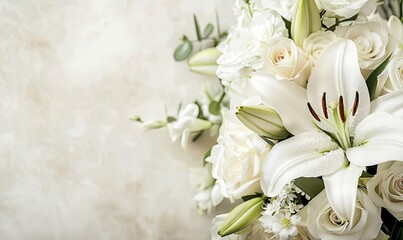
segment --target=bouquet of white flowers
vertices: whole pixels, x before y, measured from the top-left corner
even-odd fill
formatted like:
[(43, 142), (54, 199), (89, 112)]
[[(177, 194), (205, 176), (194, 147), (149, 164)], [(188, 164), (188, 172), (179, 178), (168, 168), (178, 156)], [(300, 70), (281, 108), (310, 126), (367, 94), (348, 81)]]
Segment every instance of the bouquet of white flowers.
[[(194, 18), (197, 40), (193, 41), (184, 36), (174, 55), (176, 60), (187, 60), (190, 69), (195, 72), (218, 77), (218, 84), (212, 83), (202, 99), (180, 108), (176, 116), (168, 116), (165, 121), (144, 122), (138, 117), (132, 118), (148, 129), (167, 126), (172, 141), (179, 140), (184, 148), (191, 137), (195, 142), (206, 129), (217, 136), (217, 143), (205, 154), (203, 167), (191, 170), (191, 183), (197, 193), (194, 198), (201, 213), (209, 212), (227, 197), (235, 206), (232, 211), (213, 218), (212, 239), (389, 239), (403, 239), (403, 48), (402, 1), (351, 0), (347, 1), (313, 0), (236, 0), (235, 5), (236, 23), (228, 34), (221, 33), (217, 22), (217, 36), (210, 37), (215, 27), (209, 23), (202, 32), (196, 17)], [(193, 46), (196, 42), (201, 48), (195, 52)]]

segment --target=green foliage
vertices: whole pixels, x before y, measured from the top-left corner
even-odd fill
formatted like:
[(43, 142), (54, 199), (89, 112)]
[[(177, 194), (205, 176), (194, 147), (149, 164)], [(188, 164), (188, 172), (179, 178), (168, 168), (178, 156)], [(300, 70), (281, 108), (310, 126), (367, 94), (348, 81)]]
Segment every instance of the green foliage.
[(301, 177), (299, 178), (297, 178), (294, 183), (297, 187), (308, 195), (309, 195), (311, 199), (313, 198), (321, 192), (324, 188), (324, 184), (322, 179), (310, 177), (311, 178)]

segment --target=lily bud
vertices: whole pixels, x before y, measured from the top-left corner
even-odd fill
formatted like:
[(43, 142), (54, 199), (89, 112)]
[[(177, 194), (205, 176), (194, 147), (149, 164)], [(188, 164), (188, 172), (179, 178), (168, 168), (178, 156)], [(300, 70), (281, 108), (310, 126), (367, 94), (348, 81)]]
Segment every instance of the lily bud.
[(216, 76), (216, 72), (218, 65), (216, 62), (219, 57), (222, 53), (220, 52), (215, 48), (208, 48), (196, 53), (189, 58), (188, 61), (188, 65), (190, 70), (196, 73), (209, 76)]
[(236, 233), (237, 234), (245, 234), (250, 231), (253, 223), (261, 216), (261, 212), (263, 211), (262, 206), (264, 201), (261, 197), (257, 197), (244, 202), (239, 205), (232, 210), (225, 219), (218, 231), (218, 234), (222, 237), (232, 234)]
[(321, 20), (320, 16), (319, 11), (314, 0), (298, 0), (298, 1), (291, 25), (291, 34), (292, 38), (299, 47), (302, 47), (305, 39), (312, 33), (321, 30)]
[(239, 120), (248, 128), (261, 136), (276, 140), (282, 140), (286, 138), (290, 135), (283, 125), (282, 121), (280, 117), (274, 109), (261, 105), (257, 105), (255, 106), (241, 106), (237, 107), (236, 115)]

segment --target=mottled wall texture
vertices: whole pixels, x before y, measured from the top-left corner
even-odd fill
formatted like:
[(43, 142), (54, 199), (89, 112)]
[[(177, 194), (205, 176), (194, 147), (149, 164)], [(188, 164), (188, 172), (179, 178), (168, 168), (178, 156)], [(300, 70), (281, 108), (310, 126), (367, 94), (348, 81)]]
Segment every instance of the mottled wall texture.
[(0, 8), (0, 239), (209, 239), (210, 216), (199, 216), (196, 212), (188, 179), (188, 167), (200, 165), (204, 148), (193, 144), (186, 150), (182, 150), (178, 144), (171, 143), (165, 130), (144, 133), (136, 124), (128, 120), (131, 115), (140, 114), (146, 119), (156, 119), (164, 117), (165, 108), (169, 111), (175, 111), (180, 100), (191, 101), (208, 79), (191, 74), (184, 65), (173, 61), (172, 53), (183, 33), (193, 35), (192, 15), (196, 12), (201, 22), (213, 21), (216, 8), (220, 13), (224, 28), (234, 21), (230, 7), (234, 1), (222, 0), (58, 0), (1, 0)]

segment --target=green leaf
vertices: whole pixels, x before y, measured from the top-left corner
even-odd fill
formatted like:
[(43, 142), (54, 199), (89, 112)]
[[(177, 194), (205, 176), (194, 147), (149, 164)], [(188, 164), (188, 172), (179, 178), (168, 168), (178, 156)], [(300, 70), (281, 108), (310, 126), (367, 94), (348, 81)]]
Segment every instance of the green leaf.
[(264, 136), (260, 136), (266, 143), (273, 147), (275, 144), (268, 138)]
[(370, 96), (371, 100), (373, 100), (378, 80), (377, 78), (381, 72), (382, 73), (388, 64), (391, 57), (391, 55), (390, 55), (369, 75), (366, 81), (367, 86)]
[(363, 171), (360, 177), (361, 178), (372, 178), (373, 176), (373, 175), (368, 173), (368, 172)]
[(283, 17), (282, 18), (288, 31), (288, 34), (290, 38), (291, 36), (291, 21), (289, 21)]
[(297, 178), (294, 183), (297, 187), (308, 195), (309, 195), (311, 199), (313, 198), (321, 192), (324, 188), (324, 184), (322, 179), (317, 178), (313, 178), (299, 177), (301, 178)]
[(210, 102), (209, 107), (209, 112), (214, 115), (220, 115), (221, 106), (219, 102), (215, 101), (211, 101), (213, 102)]
[(129, 119), (132, 121), (133, 121), (141, 123), (143, 122), (140, 116), (134, 116)]
[(193, 48), (192, 44), (185, 36), (183, 40), (183, 41), (176, 49), (174, 53), (174, 59), (177, 61), (181, 61), (185, 60), (191, 55)]
[(212, 33), (214, 29), (214, 27), (211, 23), (207, 23), (209, 24), (205, 27), (203, 34), (203, 39), (207, 39)]
[(167, 118), (167, 123), (171, 123), (176, 121), (177, 119), (175, 117), (169, 116)]
[(202, 135), (204, 132), (205, 131), (200, 131), (197, 135), (192, 138), (192, 142), (194, 142), (198, 140)]
[(247, 195), (242, 197), (242, 200), (245, 202), (251, 199), (259, 197), (260, 197), (261, 199), (262, 195), (261, 193), (256, 193), (252, 195)]
[(204, 154), (203, 161), (203, 165), (205, 166), (208, 162), (207, 163), (206, 159), (211, 156), (211, 152), (212, 148), (211, 148)]
[(202, 40), (202, 37), (198, 21), (196, 15), (193, 15), (194, 19), (195, 30), (196, 32), (197, 40), (200, 41)]

